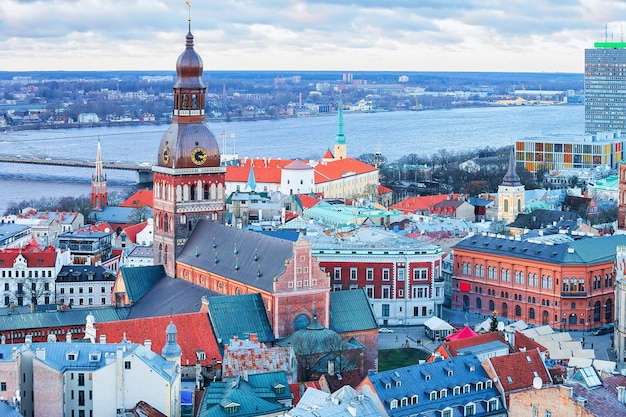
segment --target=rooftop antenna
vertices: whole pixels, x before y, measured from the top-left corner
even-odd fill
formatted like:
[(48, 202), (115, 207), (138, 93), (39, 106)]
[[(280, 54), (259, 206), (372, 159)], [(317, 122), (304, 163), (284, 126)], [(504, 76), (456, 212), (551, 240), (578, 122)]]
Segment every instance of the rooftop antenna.
[(186, 4), (188, 7), (188, 24), (189, 32), (191, 32), (191, 25), (191, 8), (192, 4), (191, 1), (187, 0), (186, 3)]

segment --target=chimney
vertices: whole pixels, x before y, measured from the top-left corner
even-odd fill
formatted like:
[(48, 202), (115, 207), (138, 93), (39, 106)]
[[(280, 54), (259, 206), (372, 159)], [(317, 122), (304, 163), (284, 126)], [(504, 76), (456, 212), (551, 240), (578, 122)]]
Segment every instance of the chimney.
[(617, 389), (617, 398), (620, 403), (625, 404), (626, 404), (626, 387), (622, 386), (618, 386)]
[(152, 343), (150, 339), (146, 339), (144, 342), (144, 346), (149, 350), (151, 351), (152, 349), (151, 350)]
[(564, 385), (560, 385), (559, 388), (560, 386), (561, 393), (566, 395), (568, 398), (572, 398), (573, 394), (573, 387)]
[(103, 335), (100, 335), (99, 339), (99, 343), (102, 344), (106, 344), (107, 342), (107, 340), (106, 335), (102, 334)]
[(335, 374), (334, 363), (334, 361), (330, 360), (327, 362), (328, 368), (328, 374), (332, 376)]
[(45, 348), (37, 348), (36, 350), (35, 357), (36, 357), (42, 361), (45, 361), (46, 359), (46, 353)]
[(72, 342), (72, 338), (71, 333), (69, 330), (66, 334), (66, 341), (67, 343), (71, 343)]

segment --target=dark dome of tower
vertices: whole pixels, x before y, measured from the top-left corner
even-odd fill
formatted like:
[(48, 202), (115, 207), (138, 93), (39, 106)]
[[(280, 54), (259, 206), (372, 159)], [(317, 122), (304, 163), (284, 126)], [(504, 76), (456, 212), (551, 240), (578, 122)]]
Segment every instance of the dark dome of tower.
[(171, 124), (161, 139), (158, 165), (163, 167), (176, 168), (220, 167), (220, 151), (216, 140), (213, 134), (204, 123), (195, 123), (193, 124)]
[(203, 62), (201, 57), (194, 49), (193, 35), (189, 32), (186, 36), (186, 47), (179, 57), (176, 64), (177, 80), (173, 88), (182, 88), (189, 87), (193, 88), (204, 87), (202, 79), (203, 67)]

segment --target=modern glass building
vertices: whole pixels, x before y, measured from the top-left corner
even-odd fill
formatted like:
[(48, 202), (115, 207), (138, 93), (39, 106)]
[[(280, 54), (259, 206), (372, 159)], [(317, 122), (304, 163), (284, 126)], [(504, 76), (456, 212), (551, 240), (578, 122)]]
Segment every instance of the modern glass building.
[(585, 133), (592, 134), (609, 131), (618, 131), (626, 134), (626, 42), (596, 42), (593, 49), (585, 49), (585, 75), (584, 79), (585, 97)]

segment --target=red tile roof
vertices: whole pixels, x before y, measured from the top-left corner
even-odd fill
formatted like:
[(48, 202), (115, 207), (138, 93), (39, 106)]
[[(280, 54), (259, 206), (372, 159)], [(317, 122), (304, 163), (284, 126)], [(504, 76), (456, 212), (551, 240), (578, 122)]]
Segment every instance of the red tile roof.
[(56, 251), (54, 247), (50, 246), (42, 249), (34, 239), (22, 248), (12, 248), (0, 249), (0, 268), (13, 268), (15, 260), (20, 254), (24, 257), (29, 268), (40, 267), (54, 267), (56, 260)]
[(546, 352), (547, 348), (540, 344), (536, 342), (536, 341), (520, 332), (516, 332), (514, 336), (514, 346), (517, 351), (524, 349), (526, 351), (539, 349), (540, 352)]
[(97, 335), (106, 335), (107, 343), (119, 343), (126, 334), (126, 340), (143, 344), (146, 339), (152, 340), (152, 350), (158, 354), (165, 344), (165, 331), (171, 320), (177, 326), (177, 341), (182, 350), (181, 365), (196, 364), (196, 350), (204, 350), (207, 359), (202, 364), (209, 364), (213, 358), (221, 362), (221, 358), (209, 320), (207, 312), (199, 312), (163, 317), (151, 317), (112, 322), (96, 323)]
[(508, 345), (502, 335), (498, 332), (488, 332), (490, 333), (479, 334), (475, 336), (457, 340), (453, 341), (447, 341), (443, 343), (447, 349), (453, 357), (457, 357), (457, 351), (466, 348), (483, 344), (496, 341), (500, 341)]
[(541, 377), (543, 385), (552, 383), (551, 378), (539, 353), (536, 349), (526, 352), (518, 352), (507, 355), (488, 358), (505, 392), (508, 393), (522, 389), (528, 389), (533, 388), (533, 381), (536, 376)]
[(320, 202), (320, 200), (316, 198), (309, 195), (303, 194), (299, 194), (298, 196), (303, 205), (303, 209), (308, 209), (314, 206)]
[(392, 205), (389, 209), (396, 209), (403, 212), (405, 214), (420, 212), (431, 212), (434, 206), (443, 201), (450, 199), (457, 199), (461, 196), (458, 194), (448, 195), (444, 194), (439, 195), (410, 197)]
[(126, 227), (123, 230), (126, 234), (129, 240), (133, 243), (137, 243), (136, 240), (137, 234), (143, 230), (148, 224), (148, 220), (144, 222), (140, 223)]
[(318, 184), (335, 180), (340, 179), (347, 173), (364, 174), (364, 173), (373, 172), (377, 170), (375, 167), (353, 158), (347, 158), (343, 159), (319, 163), (315, 167), (315, 184)]
[(293, 162), (293, 160), (259, 159), (254, 160), (250, 159), (245, 161), (241, 166), (226, 166), (226, 175), (225, 177), (227, 182), (248, 182), (250, 171), (250, 164), (254, 163), (253, 171), (254, 173), (256, 183), (269, 183), (280, 184), (281, 180), (281, 168)]
[(379, 185), (378, 188), (378, 194), (381, 195), (382, 195), (394, 192), (393, 191), (393, 190), (389, 188), (382, 185)]
[(152, 190), (139, 190), (132, 195), (122, 203), (121, 202), (120, 207), (145, 207), (143, 206), (153, 207), (153, 203), (154, 199)]
[(104, 232), (108, 233), (114, 231), (114, 230), (110, 224), (106, 222), (100, 221), (95, 224), (90, 224), (84, 225), (80, 230), (79, 228), (79, 232)]
[(323, 156), (323, 159), (334, 159), (334, 156), (331, 151), (329, 147), (326, 152)]

